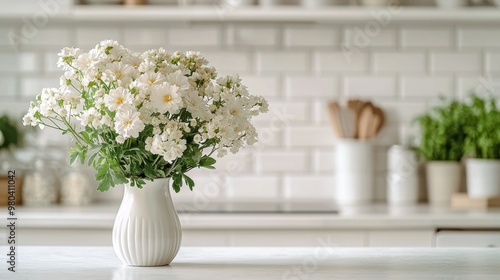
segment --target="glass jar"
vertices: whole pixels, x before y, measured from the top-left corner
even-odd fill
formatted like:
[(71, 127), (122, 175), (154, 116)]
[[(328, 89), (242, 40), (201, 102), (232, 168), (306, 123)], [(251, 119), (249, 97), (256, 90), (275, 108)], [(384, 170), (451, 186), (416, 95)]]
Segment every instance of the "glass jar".
[(23, 203), (27, 206), (42, 206), (51, 205), (56, 203), (59, 195), (58, 181), (55, 173), (48, 161), (39, 153), (35, 158), (29, 170), (27, 171), (23, 187)]
[(62, 178), (61, 183), (61, 203), (65, 205), (74, 206), (81, 206), (90, 204), (92, 202), (94, 193), (94, 189), (91, 183), (87, 174), (83, 171), (83, 166), (75, 164), (69, 168)]

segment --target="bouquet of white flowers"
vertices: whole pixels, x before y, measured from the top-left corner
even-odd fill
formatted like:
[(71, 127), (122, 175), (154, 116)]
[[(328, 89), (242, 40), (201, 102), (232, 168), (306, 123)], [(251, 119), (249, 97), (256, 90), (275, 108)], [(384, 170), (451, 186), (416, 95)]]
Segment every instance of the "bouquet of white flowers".
[(229, 152), (236, 153), (244, 145), (251, 145), (257, 141), (257, 133), (250, 120), (262, 112), (266, 112), (268, 107), (266, 100), (250, 94), (237, 75), (217, 78), (216, 70), (208, 65), (208, 61), (196, 52), (182, 52), (168, 53), (162, 48), (135, 54), (114, 41), (103, 41), (87, 53), (77, 48), (64, 48), (59, 55), (58, 65), (66, 72), (60, 77), (60, 88), (47, 88), (31, 102), (29, 110), (23, 119), (25, 125), (55, 128), (73, 136), (75, 144), (71, 151), (71, 162), (79, 159), (83, 165), (85, 161), (97, 170), (96, 179), (100, 181), (98, 189), (104, 191), (119, 184), (128, 184), (141, 188), (147, 179), (172, 178), (174, 191), (178, 192), (184, 182), (192, 189), (195, 182), (185, 174), (191, 169), (201, 167), (213, 169), (216, 161), (212, 156), (215, 151), (220, 158)]

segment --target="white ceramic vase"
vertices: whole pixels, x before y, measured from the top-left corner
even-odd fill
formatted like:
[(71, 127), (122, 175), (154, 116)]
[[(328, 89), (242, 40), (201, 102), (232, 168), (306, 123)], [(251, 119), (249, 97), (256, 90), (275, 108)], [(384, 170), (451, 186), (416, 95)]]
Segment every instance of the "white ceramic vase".
[(125, 184), (124, 196), (114, 223), (112, 236), (113, 246), (118, 257), (124, 264), (132, 266), (159, 266), (168, 265), (175, 257), (180, 247), (182, 234), (180, 223), (170, 195), (169, 179), (158, 179), (152, 182), (148, 181), (142, 190)]
[(500, 160), (471, 159), (466, 160), (467, 182), (467, 190), (469, 197), (474, 198), (487, 198), (496, 197), (500, 196)]
[(461, 176), (461, 166), (459, 162), (453, 161), (433, 161), (427, 162), (426, 166), (427, 186), (429, 202), (432, 206), (449, 206), (451, 202), (451, 198), (454, 193), (458, 192), (460, 186)]

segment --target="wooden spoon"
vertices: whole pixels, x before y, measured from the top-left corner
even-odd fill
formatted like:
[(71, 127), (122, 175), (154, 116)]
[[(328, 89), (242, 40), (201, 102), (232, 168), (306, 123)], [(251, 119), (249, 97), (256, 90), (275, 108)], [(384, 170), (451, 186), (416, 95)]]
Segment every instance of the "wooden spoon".
[(340, 117), (340, 107), (337, 102), (329, 102), (328, 105), (328, 113), (331, 125), (333, 130), (335, 134), (338, 138), (343, 138), (344, 134)]
[(370, 129), (373, 119), (373, 106), (371, 102), (367, 102), (363, 107), (359, 116), (358, 123), (358, 138), (361, 139), (365, 140), (369, 139), (370, 133)]
[(366, 103), (366, 102), (356, 99), (354, 100), (349, 100), (348, 103), (348, 107), (350, 111), (354, 112), (355, 118), (355, 131), (353, 137), (354, 138), (359, 138), (359, 130), (360, 132), (359, 124), (360, 122), (359, 121), (361, 113), (362, 110)]
[(380, 107), (373, 106), (372, 109), (373, 117), (372, 115), (372, 120), (369, 126), (367, 136), (368, 139), (372, 139), (376, 137), (378, 135), (382, 128), (385, 122), (385, 115), (382, 109), (378, 108)]
[(375, 130), (373, 136), (374, 137), (378, 135), (384, 126), (386, 120), (384, 111), (380, 108), (378, 107), (374, 107), (374, 113), (378, 120), (376, 125), (375, 123)]
[(343, 134), (344, 138), (355, 138), (356, 130), (356, 123), (357, 117), (355, 113), (356, 112), (354, 112), (348, 108), (344, 107), (340, 107), (340, 119), (342, 126)]

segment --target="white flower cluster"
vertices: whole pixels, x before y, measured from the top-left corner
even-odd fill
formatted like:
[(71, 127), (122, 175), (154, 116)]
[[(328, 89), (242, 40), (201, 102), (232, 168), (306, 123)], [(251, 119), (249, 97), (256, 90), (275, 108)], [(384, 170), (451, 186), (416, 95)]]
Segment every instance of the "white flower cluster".
[(87, 129), (111, 132), (116, 143), (124, 143), (129, 139), (143, 138), (146, 151), (159, 155), (170, 163), (183, 155), (188, 139), (200, 144), (211, 143), (218, 151), (218, 156), (224, 156), (229, 150), (235, 154), (243, 145), (256, 143), (257, 135), (255, 129), (250, 122), (252, 117), (267, 111), (267, 103), (263, 98), (250, 95), (238, 76), (230, 76), (218, 78), (214, 68), (207, 65), (208, 61), (196, 52), (182, 52), (168, 53), (162, 48), (135, 54), (115, 41), (103, 41), (87, 53), (77, 48), (64, 48), (59, 54), (58, 64), (65, 72), (60, 79), (60, 88), (44, 89), (31, 104), (28, 112), (23, 119), (25, 125), (40, 126), (49, 125), (59, 128), (57, 120), (70, 125), (72, 117)]

